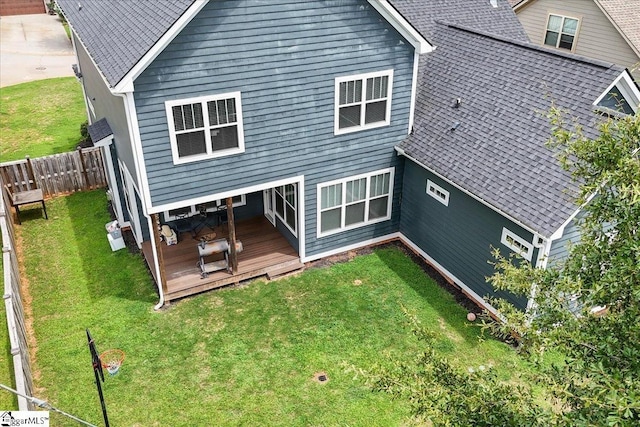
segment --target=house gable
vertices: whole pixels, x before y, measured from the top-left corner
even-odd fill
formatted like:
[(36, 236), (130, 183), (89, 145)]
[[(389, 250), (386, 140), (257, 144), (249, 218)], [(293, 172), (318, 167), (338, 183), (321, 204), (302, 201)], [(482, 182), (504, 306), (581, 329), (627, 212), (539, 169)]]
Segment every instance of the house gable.
[(576, 188), (568, 173), (564, 171), (545, 144), (551, 134), (551, 128), (544, 114), (553, 105), (570, 111), (589, 134), (595, 133), (595, 124), (602, 118), (593, 112), (593, 102), (623, 70), (614, 65), (555, 52), (528, 44), (518, 43), (444, 23), (441, 28), (442, 37), (438, 41), (442, 53), (435, 52), (424, 59), (421, 86), (417, 101), (423, 106), (416, 118), (414, 132), (399, 147), (401, 151), (467, 191), (490, 206), (545, 237), (549, 237), (576, 209), (571, 193)]
[[(558, 48), (564, 51), (570, 51), (579, 55), (615, 63), (630, 69), (637, 68), (640, 60), (640, 19), (633, 19), (640, 14), (640, 3), (614, 0), (567, 0), (560, 2), (549, 0), (529, 0), (518, 3), (514, 8), (532, 42), (540, 45), (553, 44), (555, 37), (547, 38), (548, 26), (561, 25), (561, 19), (569, 19), (577, 21), (577, 27), (573, 35), (565, 35), (566, 38), (571, 39), (569, 44), (564, 44)], [(551, 23), (550, 18), (558, 22)], [(561, 31), (559, 27), (554, 29)]]

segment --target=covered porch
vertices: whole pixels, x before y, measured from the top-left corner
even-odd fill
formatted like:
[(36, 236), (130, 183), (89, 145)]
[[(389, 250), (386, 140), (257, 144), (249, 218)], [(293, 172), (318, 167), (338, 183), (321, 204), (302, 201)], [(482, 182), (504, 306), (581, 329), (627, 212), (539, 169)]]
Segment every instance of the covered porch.
[[(169, 246), (162, 241), (157, 249), (162, 252), (160, 267), (163, 271), (166, 282), (165, 301), (169, 301), (261, 276), (272, 277), (303, 268), (298, 253), (281, 233), (263, 215), (235, 222), (236, 239), (242, 243), (244, 249), (237, 254), (237, 271), (234, 275), (226, 270), (212, 272), (203, 278), (198, 264), (199, 259), (198, 246), (201, 237), (211, 236), (213, 231), (216, 235), (215, 239), (228, 238), (228, 226), (224, 225), (201, 231), (194, 236), (188, 232), (181, 233), (178, 244)], [(152, 247), (150, 240), (142, 243), (142, 251), (156, 282), (159, 283), (154, 266)]]

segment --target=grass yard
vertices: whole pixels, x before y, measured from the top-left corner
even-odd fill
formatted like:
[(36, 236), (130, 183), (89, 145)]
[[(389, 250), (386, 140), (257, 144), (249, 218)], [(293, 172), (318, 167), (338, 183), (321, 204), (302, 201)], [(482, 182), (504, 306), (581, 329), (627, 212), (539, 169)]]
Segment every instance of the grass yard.
[(27, 155), (33, 158), (75, 150), (80, 138), (80, 126), (87, 118), (80, 84), (75, 77), (67, 77), (42, 80), (0, 88), (0, 162), (22, 159)]
[[(111, 252), (103, 225), (109, 221), (105, 192), (93, 191), (48, 201), (49, 221), (43, 219), (39, 210), (25, 210), (22, 226), (15, 226), (22, 244), (35, 331), (34, 366), (38, 396), (46, 398), (52, 405), (98, 425), (102, 422), (84, 330), (89, 327), (100, 351), (118, 347), (126, 352), (126, 361), (117, 376), (105, 378), (104, 393), (112, 425), (143, 426), (177, 425), (256, 426), (380, 426), (407, 425), (408, 405), (371, 391), (354, 368), (367, 370), (376, 364), (387, 364), (390, 357), (414, 354), (420, 349), (401, 312), (401, 304), (438, 333), (437, 349), (464, 367), (492, 364), (506, 381), (514, 374), (529, 369), (506, 344), (490, 339), (478, 339), (478, 330), (466, 322), (466, 311), (397, 248), (387, 248), (329, 267), (310, 269), (300, 275), (272, 282), (256, 281), (246, 286), (218, 290), (179, 301), (159, 313), (152, 310), (158, 298), (141, 256), (124, 251)], [(52, 425), (77, 425), (52, 412)], [(330, 380), (322, 384), (314, 381), (314, 373), (325, 372)]]

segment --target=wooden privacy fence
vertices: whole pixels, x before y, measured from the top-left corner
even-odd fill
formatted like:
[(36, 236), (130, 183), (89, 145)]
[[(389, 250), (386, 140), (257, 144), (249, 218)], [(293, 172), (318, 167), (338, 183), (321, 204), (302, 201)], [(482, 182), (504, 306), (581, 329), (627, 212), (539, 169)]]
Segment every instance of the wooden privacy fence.
[(28, 157), (23, 160), (8, 162), (0, 164), (0, 176), (7, 187), (14, 193), (38, 188), (42, 189), (45, 197), (51, 197), (86, 190), (101, 188), (107, 186), (107, 181), (104, 169), (103, 152), (100, 147), (94, 147), (32, 159)]
[[(6, 314), (10, 348), (13, 364), (16, 390), (23, 395), (33, 396), (33, 384), (27, 344), (27, 334), (24, 317), (24, 312), (20, 290), (20, 276), (15, 245), (15, 237), (12, 223), (7, 211), (9, 203), (6, 197), (6, 192), (1, 191), (0, 202), (0, 230), (2, 238), (2, 261), (4, 285), (4, 292), (3, 296)], [(18, 396), (18, 409), (22, 411), (35, 410), (35, 406), (24, 397)], [(3, 181), (0, 177), (0, 185)]]

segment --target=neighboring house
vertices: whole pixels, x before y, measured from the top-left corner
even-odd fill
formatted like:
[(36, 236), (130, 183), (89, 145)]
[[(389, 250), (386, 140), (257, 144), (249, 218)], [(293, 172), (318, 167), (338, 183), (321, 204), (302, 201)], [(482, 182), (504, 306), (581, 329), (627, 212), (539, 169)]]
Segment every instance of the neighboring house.
[[(173, 1), (156, 8), (157, 3), (132, 1), (57, 0), (70, 24), (94, 142), (105, 149), (114, 207), (120, 224), (130, 227), (152, 270), (163, 302), (251, 277), (294, 268), (302, 263), (372, 244), (399, 239), (424, 257), (479, 303), (492, 292), (483, 279), (491, 273), (491, 246), (518, 253), (541, 267), (578, 209), (563, 189), (573, 187), (544, 144), (550, 133), (549, 123), (536, 112), (547, 110), (553, 100), (567, 108), (592, 132), (596, 108), (611, 114), (623, 108), (608, 101), (619, 92), (632, 93), (627, 104), (635, 113), (640, 94), (623, 68), (532, 46), (506, 1), (436, 1), (430, 2), (369, 0), (327, 1)], [(197, 267), (197, 241), (185, 236), (173, 247), (159, 242), (158, 225), (165, 223), (196, 233), (223, 211), (219, 207), (234, 202), (227, 222), (244, 244), (236, 273), (218, 272), (201, 279)], [(522, 308), (527, 302), (504, 295)]]
[(532, 43), (543, 45), (584, 56), (618, 64), (631, 70), (637, 82), (640, 78), (640, 1), (634, 0), (510, 0), (515, 12), (520, 20)]

